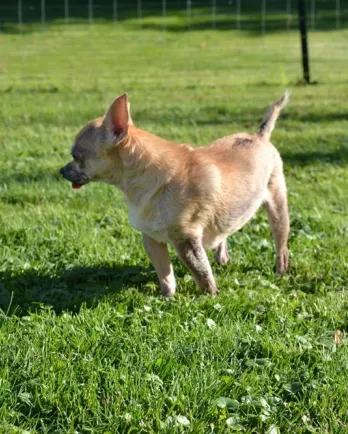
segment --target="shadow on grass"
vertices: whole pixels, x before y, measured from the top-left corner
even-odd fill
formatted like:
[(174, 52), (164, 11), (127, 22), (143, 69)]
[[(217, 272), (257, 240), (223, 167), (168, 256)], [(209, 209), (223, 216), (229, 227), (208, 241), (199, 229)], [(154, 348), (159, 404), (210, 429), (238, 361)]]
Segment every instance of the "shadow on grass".
[[(145, 129), (147, 123), (164, 127), (182, 125), (192, 126), (192, 124), (199, 126), (231, 126), (230, 135), (244, 130), (251, 134), (257, 130), (263, 119), (272, 100), (271, 101), (265, 97), (265, 101), (261, 108), (248, 106), (238, 110), (234, 107), (226, 105), (224, 101), (212, 101), (209, 105), (199, 105), (188, 107), (180, 105), (165, 105), (148, 108), (137, 108), (132, 111), (132, 117), (136, 126), (141, 129)], [(47, 127), (75, 127), (77, 132), (89, 120), (95, 118), (102, 113), (96, 109), (80, 110), (72, 116), (72, 112), (61, 112), (58, 119), (55, 113), (47, 113), (43, 108), (41, 112), (32, 114), (28, 119), (23, 121), (21, 125), (33, 127), (37, 124)], [(282, 113), (277, 129), (281, 128), (280, 124), (286, 122), (296, 122), (305, 124), (309, 128), (320, 123), (344, 122), (348, 121), (348, 112), (339, 110), (328, 113), (323, 111), (309, 112), (291, 107), (287, 112)], [(8, 127), (14, 127), (16, 123), (9, 123)], [(236, 131), (235, 124), (240, 125)], [(152, 132), (156, 134), (155, 126)], [(274, 101), (278, 95), (274, 95)], [(201, 86), (202, 92), (205, 87)]]
[[(246, 16), (241, 18), (240, 28), (237, 30), (237, 17), (233, 14), (228, 14), (231, 16), (224, 16), (225, 13), (217, 17), (214, 29), (219, 31), (239, 31), (247, 34), (250, 36), (261, 37), (262, 33), (262, 21), (261, 14), (256, 12), (251, 15), (246, 12)], [(295, 10), (291, 20), (288, 25), (287, 15), (281, 13), (271, 12), (266, 16), (265, 25), (265, 30), (266, 34), (283, 33), (291, 31), (298, 32), (298, 22)], [(179, 24), (166, 25), (166, 30), (175, 33), (181, 32), (211, 30), (213, 27), (212, 19), (208, 17), (203, 17), (200, 19), (196, 18), (194, 22), (183, 22)], [(333, 10), (324, 14), (323, 18), (316, 23), (316, 30), (326, 31), (327, 30), (336, 30), (337, 20), (336, 11)], [(142, 25), (143, 29), (155, 30), (159, 31), (163, 30), (163, 24), (159, 22), (147, 22)], [(341, 28), (347, 28), (346, 14), (344, 14), (343, 25)], [(132, 23), (135, 30), (136, 24)]]
[[(133, 288), (148, 295), (160, 296), (157, 276), (152, 267), (134, 266), (113, 266), (102, 265), (94, 267), (73, 267), (60, 273), (50, 275), (31, 270), (17, 272), (0, 272), (0, 308), (9, 315), (23, 316), (41, 309), (51, 307), (57, 315), (66, 311), (74, 313), (78, 313), (83, 304), (88, 308), (93, 308), (105, 297), (125, 292)], [(308, 294), (317, 294), (324, 293), (332, 287), (332, 273), (324, 269), (319, 273), (314, 274), (298, 272), (296, 267), (290, 267), (287, 282), (280, 283), (280, 287), (285, 291), (296, 289)], [(270, 273), (275, 275), (275, 270), (264, 273), (260, 264), (247, 262), (238, 264), (238, 272), (241, 278), (251, 273), (257, 274), (267, 280)], [(177, 258), (173, 258), (173, 263), (177, 280), (181, 280), (189, 273)], [(210, 258), (214, 273), (218, 279), (227, 272), (228, 268), (223, 267), (224, 271)], [(343, 289), (347, 284), (347, 278), (339, 273), (334, 279)], [(302, 223), (293, 221), (291, 226), (293, 232), (302, 228)], [(201, 294), (198, 288), (194, 285), (196, 296)], [(229, 266), (236, 271), (233, 261)]]
[(130, 288), (136, 288), (141, 291), (146, 290), (145, 285), (150, 282), (158, 283), (153, 270), (139, 266), (117, 266), (111, 267), (101, 266), (99, 267), (74, 267), (56, 275), (48, 275), (33, 271), (22, 271), (18, 274), (7, 272), (0, 273), (0, 308), (9, 314), (20, 316), (26, 315), (28, 311), (34, 311), (42, 306), (51, 306), (57, 314), (65, 311), (78, 312), (82, 304), (92, 307), (107, 294), (119, 293)]
[[(174, 106), (166, 110), (162, 108), (161, 112), (157, 114), (153, 108), (152, 113), (147, 109), (134, 111), (133, 115), (136, 124), (141, 128), (141, 123), (152, 122), (156, 119), (156, 123), (164, 126), (168, 124), (183, 124), (192, 125), (192, 122), (199, 126), (208, 126), (231, 125), (232, 122), (241, 125), (240, 131), (246, 129), (251, 134), (255, 131), (261, 123), (269, 105), (266, 99), (264, 106), (260, 110), (253, 107), (246, 107), (241, 111), (237, 111), (233, 108), (222, 103), (218, 103), (184, 110), (180, 107)], [(309, 127), (321, 123), (344, 122), (348, 120), (348, 112), (339, 111), (330, 113), (324, 112), (308, 113), (304, 111), (300, 112), (289, 109), (288, 113), (282, 113), (281, 118), (279, 122), (296, 122), (303, 123)], [(231, 129), (231, 134), (239, 132)], [(282, 127), (277, 126), (277, 129)]]
[(290, 152), (292, 151), (281, 152), (281, 155), (286, 166), (291, 166), (289, 167), (297, 166), (302, 167), (318, 163), (325, 163), (333, 165), (348, 165), (348, 147), (343, 147), (330, 151), (316, 151)]

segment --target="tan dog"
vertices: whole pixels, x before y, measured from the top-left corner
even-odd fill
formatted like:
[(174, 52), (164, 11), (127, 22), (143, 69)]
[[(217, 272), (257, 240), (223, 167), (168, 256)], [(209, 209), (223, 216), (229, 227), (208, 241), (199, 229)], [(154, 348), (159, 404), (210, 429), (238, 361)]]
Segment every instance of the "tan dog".
[(134, 127), (131, 118), (126, 94), (116, 99), (105, 116), (88, 123), (77, 136), (72, 151), (74, 160), (61, 169), (61, 174), (72, 183), (73, 188), (79, 188), (91, 181), (102, 181), (119, 187), (123, 192), (128, 205), (130, 224), (142, 232), (145, 248), (157, 272), (163, 295), (169, 296), (175, 293), (175, 279), (166, 243), (171, 243), (201, 289), (214, 295), (218, 292), (205, 249), (214, 249), (218, 264), (228, 263), (227, 237), (247, 223), (262, 204), (266, 207), (276, 246), (278, 273), (285, 273), (288, 267), (288, 250), (287, 245), (289, 226), (286, 187), (279, 153), (269, 141), (276, 119), (288, 100), (287, 92), (281, 99), (271, 106), (266, 118), (255, 135), (243, 133), (228, 136), (218, 140), (207, 146), (194, 149), (188, 146), (176, 144)]

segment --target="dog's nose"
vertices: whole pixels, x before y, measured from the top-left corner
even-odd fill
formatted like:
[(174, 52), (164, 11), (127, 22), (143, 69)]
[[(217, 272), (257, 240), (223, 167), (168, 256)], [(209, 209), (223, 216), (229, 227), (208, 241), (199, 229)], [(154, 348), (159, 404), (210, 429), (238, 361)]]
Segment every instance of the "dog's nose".
[(64, 167), (62, 167), (59, 172), (62, 176), (64, 173)]

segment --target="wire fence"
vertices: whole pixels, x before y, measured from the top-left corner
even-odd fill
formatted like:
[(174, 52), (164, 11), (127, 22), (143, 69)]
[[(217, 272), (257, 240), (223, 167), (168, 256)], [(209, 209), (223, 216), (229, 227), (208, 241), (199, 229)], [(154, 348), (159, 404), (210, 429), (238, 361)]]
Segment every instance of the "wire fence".
[[(263, 54), (271, 54), (275, 60), (279, 80), (286, 83), (293, 77), (299, 78), (301, 74), (301, 57), (298, 15), (298, 0), (14, 0), (0, 0), (0, 44), (10, 40), (1, 37), (5, 34), (34, 34), (23, 50), (19, 40), (12, 39), (14, 49), (3, 50), (8, 61), (0, 63), (0, 87), (16, 85), (25, 74), (26, 83), (65, 83), (76, 80), (72, 73), (76, 68), (76, 60), (71, 50), (66, 51), (61, 47), (52, 46), (53, 41), (61, 41), (82, 50), (79, 44), (82, 39), (69, 38), (71, 28), (74, 34), (82, 30), (81, 38), (88, 38), (87, 45), (91, 45), (103, 31), (108, 35), (116, 36), (113, 44), (103, 44), (102, 54), (99, 49), (93, 49), (93, 65), (108, 55), (108, 67), (98, 72), (98, 83), (103, 80), (107, 82), (116, 71), (136, 80), (140, 61), (148, 63), (147, 74), (141, 81), (157, 83), (159, 71), (166, 82), (174, 84), (183, 81), (194, 84), (201, 79), (210, 80), (210, 64), (218, 63), (222, 72), (231, 70), (231, 57), (238, 56), (238, 52), (251, 53), (254, 66), (248, 72), (248, 77), (257, 77), (264, 62)], [(305, 0), (309, 41), (309, 55), (313, 80), (321, 80), (324, 75), (319, 65), (329, 62), (332, 76), (337, 80), (347, 79), (340, 61), (346, 55), (347, 33), (338, 31), (348, 29), (348, 0)], [(169, 35), (178, 32), (192, 32), (190, 37), (179, 47), (175, 59), (168, 56), (168, 41), (176, 41)], [(132, 68), (119, 61), (122, 56), (123, 44), (115, 41), (124, 41), (136, 50), (136, 54), (130, 53), (128, 61), (132, 57)], [(50, 67), (56, 56), (60, 56), (62, 68), (59, 72)], [(204, 35), (194, 36), (193, 31), (208, 31), (214, 34), (212, 41)], [(33, 55), (39, 52), (43, 63), (33, 66)], [(217, 45), (213, 42), (217, 32), (224, 32), (226, 37), (215, 39), (220, 41)], [(85, 35), (86, 29), (98, 36), (94, 38)], [(158, 53), (148, 61), (149, 50)], [(55, 28), (52, 38), (47, 34)], [(205, 57), (199, 54), (204, 47)], [(172, 50), (178, 49), (171, 43)], [(233, 74), (240, 74), (236, 68)], [(18, 64), (18, 69), (10, 66)], [(62, 32), (66, 25), (67, 32)]]
[[(149, 27), (149, 19), (154, 16), (162, 22), (156, 27), (164, 31), (170, 30), (221, 29), (251, 30), (259, 31), (262, 36), (273, 30), (289, 30), (297, 28), (297, 0), (147, 0), (19, 0), (15, 1), (7, 0), (2, 0), (0, 7), (0, 31), (22, 31), (27, 25), (41, 25), (41, 30), (45, 31), (50, 23), (57, 21), (61, 21), (67, 24), (84, 21), (90, 25), (102, 21), (111, 21), (115, 24), (130, 20), (135, 21), (139, 29)], [(310, 30), (337, 30), (348, 27), (348, 0), (307, 0), (307, 9), (308, 25)], [(184, 19), (179, 23), (175, 23), (172, 19), (179, 16)]]

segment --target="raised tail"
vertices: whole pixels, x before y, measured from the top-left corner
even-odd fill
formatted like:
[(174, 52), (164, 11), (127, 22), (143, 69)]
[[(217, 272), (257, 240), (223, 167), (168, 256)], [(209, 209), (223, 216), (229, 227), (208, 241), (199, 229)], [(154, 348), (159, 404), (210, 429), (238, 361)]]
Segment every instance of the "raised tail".
[(260, 126), (258, 131), (256, 135), (262, 138), (267, 141), (269, 141), (277, 119), (279, 115), (281, 110), (285, 107), (289, 100), (290, 96), (290, 92), (287, 90), (284, 94), (281, 99), (272, 104), (268, 111), (265, 119)]

